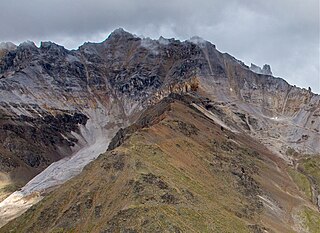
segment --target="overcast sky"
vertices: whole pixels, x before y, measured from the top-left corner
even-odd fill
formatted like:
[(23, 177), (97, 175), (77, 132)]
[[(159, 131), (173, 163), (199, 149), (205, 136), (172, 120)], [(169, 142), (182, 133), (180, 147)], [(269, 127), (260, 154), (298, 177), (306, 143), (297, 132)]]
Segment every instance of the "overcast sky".
[(135, 34), (153, 38), (157, 38), (161, 35), (168, 38), (173, 37), (184, 40), (196, 35), (210, 41), (217, 46), (218, 50), (229, 53), (249, 65), (251, 62), (261, 66), (266, 63), (270, 64), (274, 75), (284, 78), (291, 84), (306, 88), (310, 86), (314, 92), (320, 93), (319, 28), (319, 0), (155, 0), (27, 0), (1, 0), (0, 29), (0, 41), (10, 41), (17, 43), (27, 40), (34, 40), (38, 45), (40, 41), (49, 40), (61, 44), (70, 49), (75, 48), (87, 41), (99, 42), (105, 39), (112, 30), (121, 27)]

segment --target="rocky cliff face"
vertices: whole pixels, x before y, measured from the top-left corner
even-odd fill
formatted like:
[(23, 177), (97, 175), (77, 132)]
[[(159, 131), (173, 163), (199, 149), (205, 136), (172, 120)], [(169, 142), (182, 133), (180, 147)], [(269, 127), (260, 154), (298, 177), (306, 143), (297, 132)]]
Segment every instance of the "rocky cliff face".
[[(199, 110), (213, 118), (223, 127), (227, 127), (236, 132), (254, 137), (290, 164), (296, 160), (289, 151), (312, 154), (320, 152), (320, 96), (307, 90), (292, 86), (282, 79), (271, 76), (271, 70), (267, 66), (263, 68), (264, 72), (253, 72), (244, 64), (228, 54), (220, 53), (212, 43), (196, 38), (183, 42), (172, 39), (164, 39), (154, 40), (137, 37), (119, 28), (101, 43), (86, 43), (75, 50), (70, 51), (59, 45), (49, 42), (43, 42), (38, 48), (31, 42), (26, 42), (18, 46), (2, 46), (0, 58), (0, 143), (1, 174), (9, 175), (12, 181), (25, 183), (46, 167), (50, 165), (18, 193), (23, 196), (36, 192), (41, 192), (61, 183), (79, 173), (85, 165), (107, 149), (110, 141), (120, 128), (131, 125), (148, 106), (153, 105), (172, 93), (190, 93), (201, 97), (205, 107)], [(24, 173), (29, 174), (21, 181), (18, 176)]]

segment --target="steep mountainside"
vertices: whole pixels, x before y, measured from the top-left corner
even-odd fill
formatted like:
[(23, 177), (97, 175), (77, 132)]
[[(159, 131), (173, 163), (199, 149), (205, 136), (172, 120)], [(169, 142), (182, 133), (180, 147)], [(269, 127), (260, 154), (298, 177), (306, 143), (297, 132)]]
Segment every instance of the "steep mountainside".
[[(242, 137), (254, 138), (261, 148), (267, 148), (273, 156), (286, 165), (277, 172), (285, 174), (289, 173), (299, 189), (306, 193), (314, 205), (320, 206), (319, 162), (320, 140), (320, 96), (306, 90), (290, 85), (282, 79), (271, 76), (271, 67), (264, 67), (264, 72), (254, 72), (240, 61), (229, 55), (218, 51), (214, 45), (199, 38), (195, 38), (182, 42), (177, 40), (160, 38), (156, 40), (138, 37), (118, 28), (102, 43), (86, 43), (75, 50), (69, 50), (51, 42), (42, 42), (39, 48), (31, 42), (26, 42), (18, 46), (8, 43), (2, 43), (0, 49), (0, 200), (6, 198), (0, 205), (0, 226), (24, 212), (28, 208), (42, 199), (45, 194), (81, 172), (83, 167), (110, 148), (114, 148), (126, 139), (126, 131), (135, 129), (133, 125), (148, 106), (155, 106), (164, 98), (172, 93), (179, 94), (190, 93), (203, 104), (191, 106), (199, 112), (213, 120), (224, 129)], [(246, 147), (253, 147), (247, 143)]]
[[(286, 171), (288, 167), (285, 163), (266, 148), (252, 138), (228, 130), (197, 109), (204, 107), (205, 101), (189, 95), (184, 96), (172, 95), (145, 112), (136, 123), (118, 133), (108, 151), (86, 167), (81, 174), (54, 191), (20, 217), (7, 225), (0, 232), (63, 232), (283, 232), (288, 232), (318, 229), (311, 225), (320, 223), (320, 216), (315, 207), (304, 193), (299, 190)], [(306, 215), (312, 215), (311, 220)]]

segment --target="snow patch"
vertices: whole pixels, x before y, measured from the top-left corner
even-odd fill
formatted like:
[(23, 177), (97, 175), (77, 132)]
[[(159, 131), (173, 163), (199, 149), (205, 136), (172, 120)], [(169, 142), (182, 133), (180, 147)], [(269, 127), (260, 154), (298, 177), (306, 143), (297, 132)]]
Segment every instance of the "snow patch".
[(33, 205), (37, 203), (44, 198), (37, 193), (29, 197), (25, 197), (20, 191), (17, 191), (13, 193), (2, 202), (0, 204), (0, 227), (4, 226), (5, 224), (16, 217), (21, 215), (22, 214), (29, 208)]

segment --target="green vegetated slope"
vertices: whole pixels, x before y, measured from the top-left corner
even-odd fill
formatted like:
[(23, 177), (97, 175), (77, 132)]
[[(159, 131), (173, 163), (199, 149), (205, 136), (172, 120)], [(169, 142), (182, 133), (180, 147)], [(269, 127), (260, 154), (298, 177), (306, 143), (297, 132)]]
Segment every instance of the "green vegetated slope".
[(300, 160), (299, 162), (298, 169), (311, 178), (312, 182), (318, 187), (320, 187), (320, 157), (319, 155), (315, 155), (313, 156), (309, 156)]
[(320, 213), (319, 215), (320, 200), (319, 196), (320, 192), (320, 159), (319, 155), (300, 155), (300, 159), (297, 159), (297, 163), (296, 168), (295, 175), (292, 176), (294, 180), (298, 186), (300, 190), (304, 191), (308, 197), (313, 203), (318, 205), (318, 210), (313, 209), (306, 207), (301, 209), (299, 213), (300, 218), (302, 219), (302, 223), (306, 226), (309, 232), (320, 232)]
[(288, 172), (290, 176), (291, 176), (293, 180), (297, 185), (300, 190), (305, 193), (306, 196), (311, 200), (312, 200), (312, 188), (307, 176), (298, 171), (293, 168), (288, 168)]
[[(99, 158), (87, 166), (83, 172), (46, 196), (43, 200), (25, 213), (2, 228), (0, 232), (205, 232), (296, 232), (309, 226), (310, 232), (317, 232), (314, 227), (319, 218), (319, 214), (308, 199), (309, 191), (305, 189), (306, 194), (298, 191), (297, 186), (287, 174), (288, 167), (262, 145), (245, 135), (234, 133), (218, 125), (191, 106), (187, 100), (166, 99), (146, 112), (136, 124), (118, 135), (118, 143), (113, 142), (115, 148), (99, 156)], [(305, 185), (304, 178), (298, 176), (294, 179), (299, 184)]]

